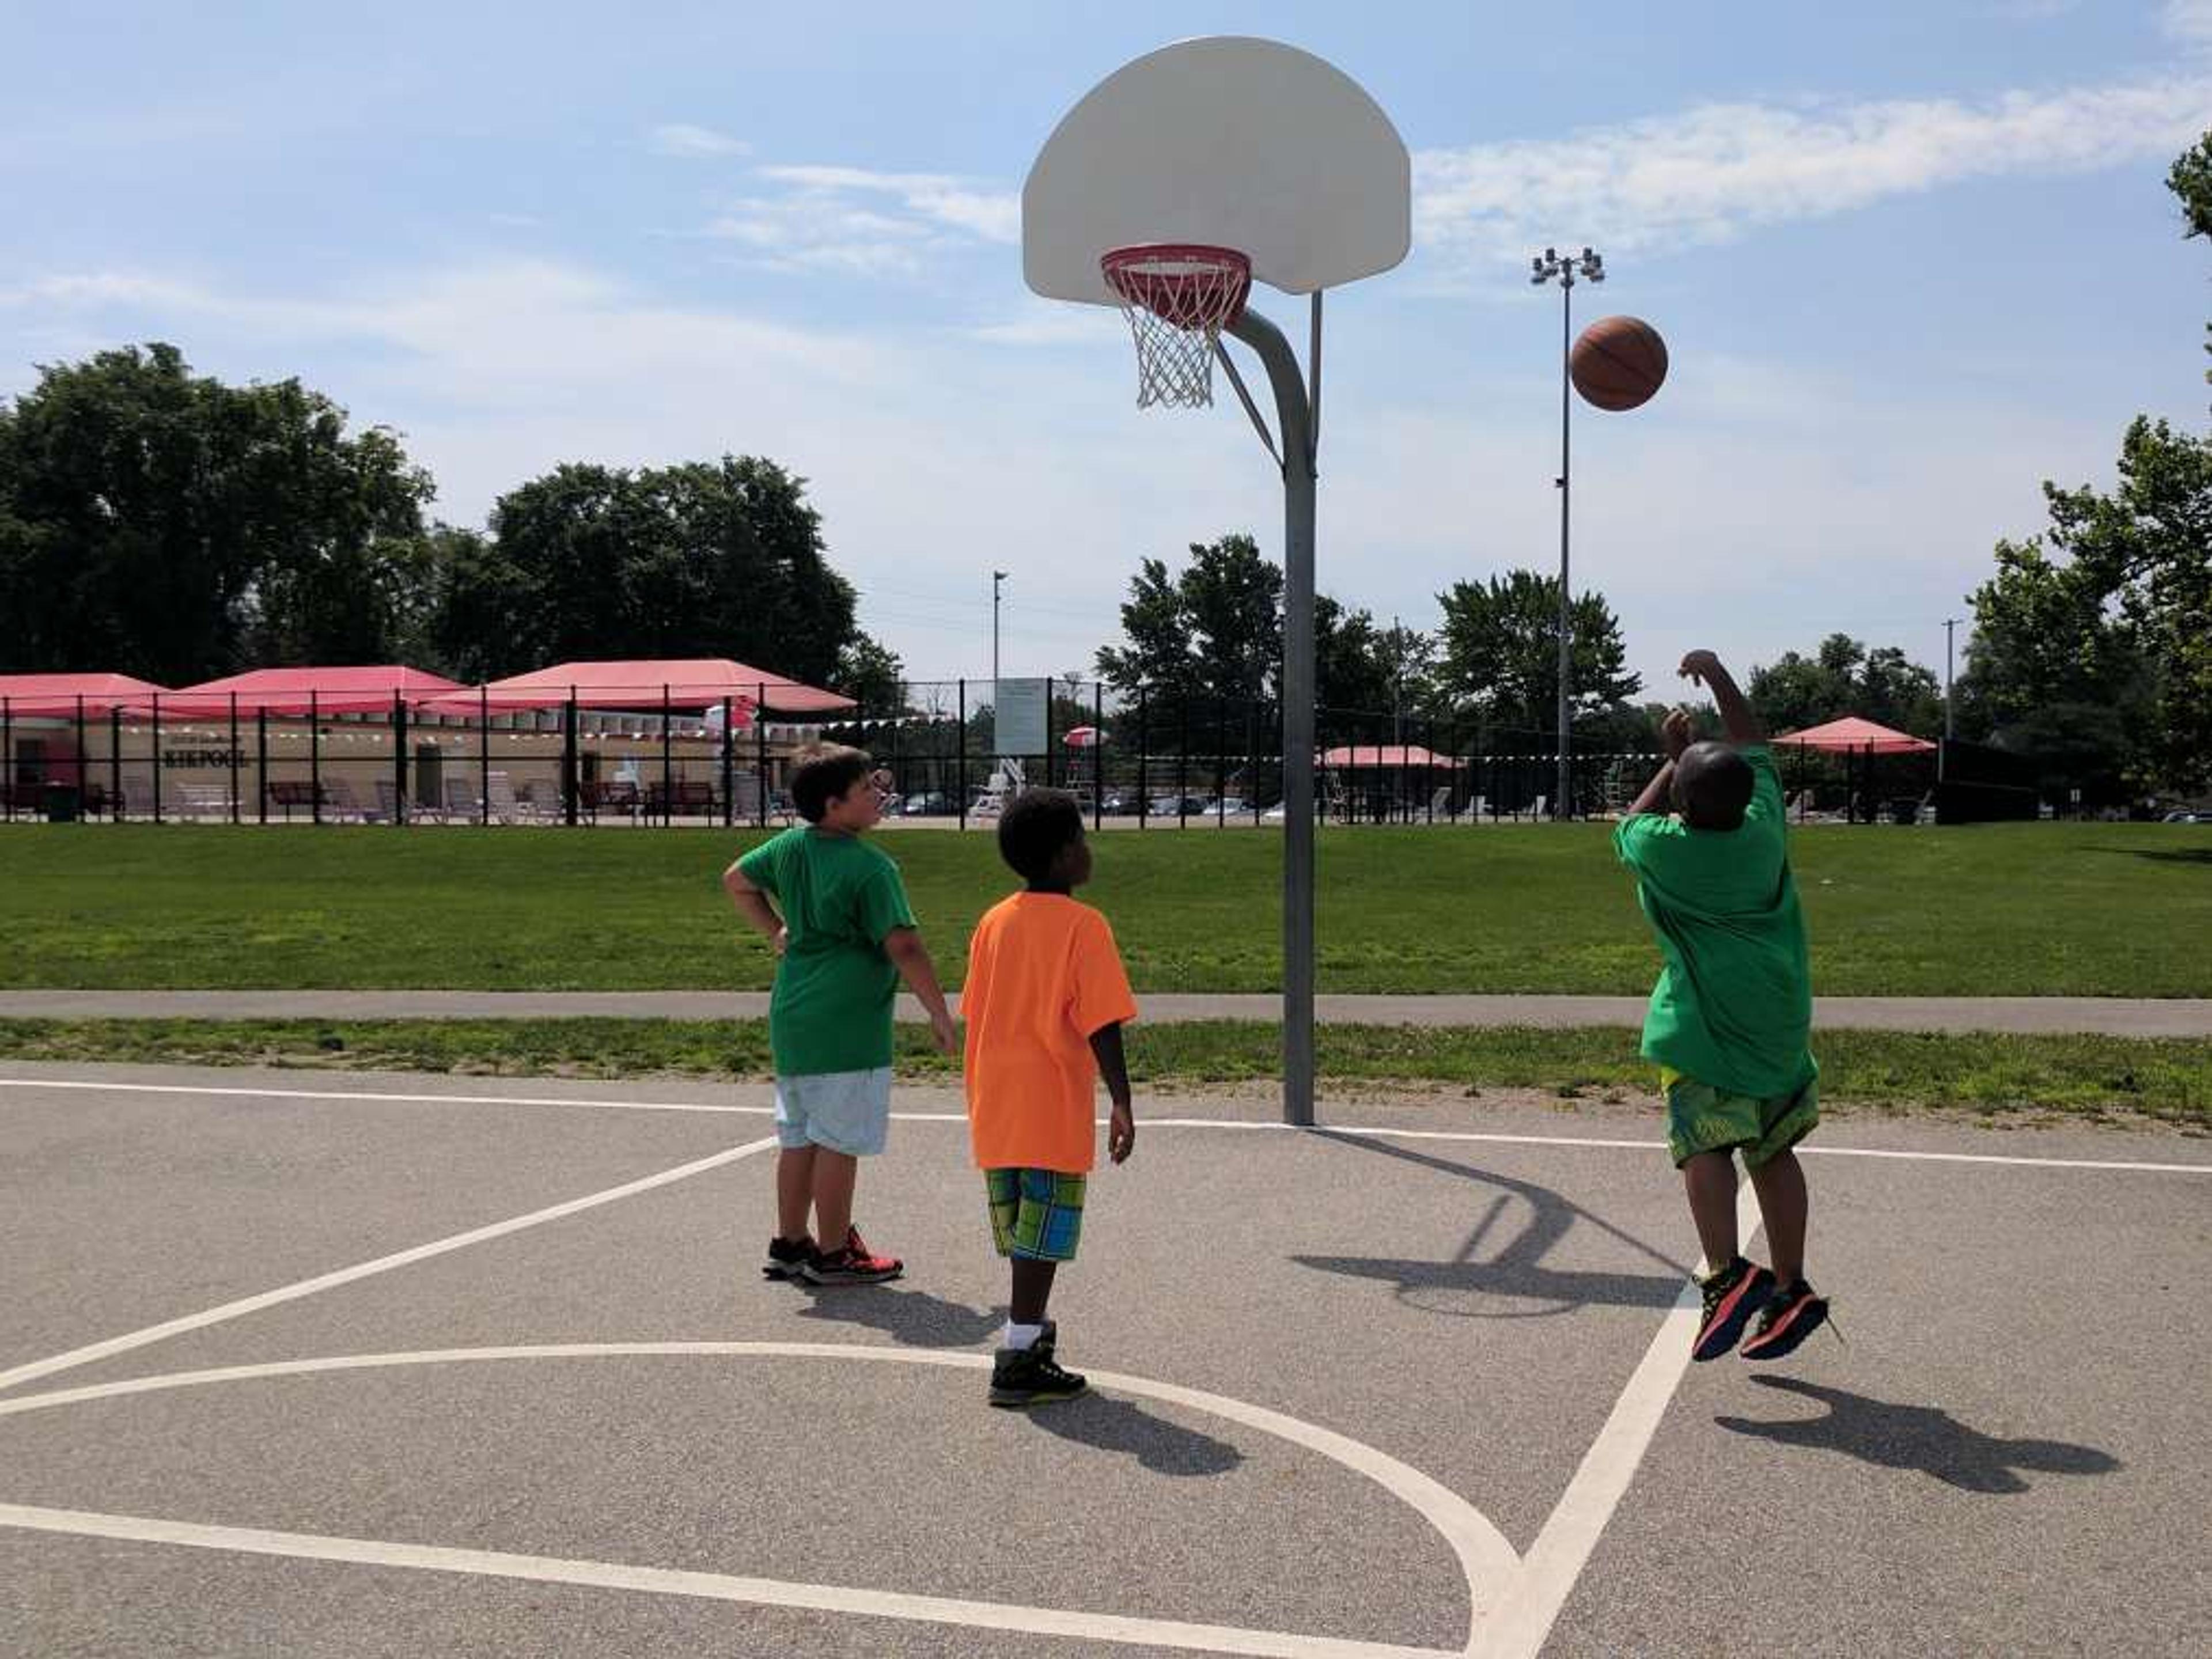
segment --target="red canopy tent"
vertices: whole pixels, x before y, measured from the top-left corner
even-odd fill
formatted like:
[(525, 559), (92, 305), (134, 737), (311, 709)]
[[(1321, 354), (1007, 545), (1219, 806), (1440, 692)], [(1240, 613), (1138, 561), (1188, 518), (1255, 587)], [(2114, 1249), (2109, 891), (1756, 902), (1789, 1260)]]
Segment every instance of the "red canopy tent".
[(1818, 726), (1771, 738), (1772, 744), (1832, 751), (1879, 754), (1931, 752), (1937, 744), (1855, 716), (1847, 716)]
[(115, 707), (135, 708), (141, 700), (157, 693), (167, 698), (169, 690), (127, 675), (113, 673), (42, 673), (0, 676), (0, 708), (13, 718), (76, 718), (81, 705), (85, 716), (105, 718)]
[(1322, 767), (1343, 769), (1461, 769), (1462, 763), (1452, 757), (1440, 755), (1419, 744), (1348, 744), (1326, 750), (1318, 758)]
[[(1938, 749), (1936, 744), (1856, 716), (1845, 716), (1822, 725), (1770, 738), (1773, 745), (1796, 748), (1802, 754), (1809, 750), (1840, 753), (1844, 757), (1847, 817), (1856, 821), (1861, 791), (1871, 793), (1874, 757), (1928, 753)], [(1853, 757), (1865, 757), (1864, 776), (1855, 784), (1851, 777)], [(1874, 817), (1874, 803), (1869, 802), (1870, 822)]]
[[(465, 690), (456, 682), (403, 664), (368, 666), (307, 666), (258, 669), (162, 694), (159, 707), (163, 720), (226, 719), (234, 704), (240, 715), (266, 714), (283, 716), (390, 712), (397, 702), (411, 704)], [(150, 700), (134, 701), (128, 712), (143, 716), (152, 713)]]
[(466, 716), (483, 708), (496, 713), (561, 707), (573, 696), (580, 708), (647, 711), (661, 708), (702, 708), (729, 702), (734, 710), (750, 711), (757, 704), (774, 712), (830, 714), (854, 708), (854, 700), (727, 659), (571, 661), (425, 700), (423, 706), (431, 712)]

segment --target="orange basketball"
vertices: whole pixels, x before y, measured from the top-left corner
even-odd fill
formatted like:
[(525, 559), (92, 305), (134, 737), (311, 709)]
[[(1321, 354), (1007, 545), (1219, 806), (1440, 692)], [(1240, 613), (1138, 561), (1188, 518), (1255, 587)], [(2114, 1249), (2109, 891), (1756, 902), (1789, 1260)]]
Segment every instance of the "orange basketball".
[(1576, 340), (1570, 356), (1570, 374), (1575, 387), (1586, 400), (1600, 409), (1616, 411), (1635, 409), (1650, 399), (1664, 382), (1668, 363), (1667, 347), (1657, 331), (1639, 318), (1613, 315), (1590, 324)]

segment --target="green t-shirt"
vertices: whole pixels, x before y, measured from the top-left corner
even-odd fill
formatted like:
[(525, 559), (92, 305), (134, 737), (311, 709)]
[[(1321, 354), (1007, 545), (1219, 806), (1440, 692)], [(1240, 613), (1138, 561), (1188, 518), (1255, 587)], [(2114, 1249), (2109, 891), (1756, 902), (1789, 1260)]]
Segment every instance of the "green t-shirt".
[(738, 865), (745, 878), (774, 899), (787, 931), (787, 948), (777, 966), (770, 1014), (773, 1057), (778, 1074), (793, 1076), (877, 1069), (891, 1064), (893, 1009), (898, 975), (883, 945), (893, 929), (916, 926), (896, 865), (885, 853), (856, 836), (826, 833), (803, 824), (785, 831), (743, 856)]
[(1698, 830), (1662, 813), (1637, 815), (1619, 825), (1613, 840), (1620, 859), (1638, 877), (1638, 900), (1657, 937), (1664, 962), (1644, 1023), (1643, 1053), (1648, 1058), (1726, 1093), (1763, 1097), (1794, 1093), (1816, 1074), (1809, 1047), (1811, 994), (1806, 933), (1785, 845), (1785, 809), (1781, 783), (1770, 752), (1763, 744), (1739, 750), (1754, 774), (1754, 791), (1741, 826), (1729, 831)]

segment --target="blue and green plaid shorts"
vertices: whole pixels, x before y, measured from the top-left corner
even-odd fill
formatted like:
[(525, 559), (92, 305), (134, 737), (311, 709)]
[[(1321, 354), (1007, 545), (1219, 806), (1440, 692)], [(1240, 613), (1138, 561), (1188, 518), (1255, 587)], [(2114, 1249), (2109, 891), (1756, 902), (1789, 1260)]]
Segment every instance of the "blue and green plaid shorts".
[(1074, 1260), (1079, 1241), (1087, 1179), (1085, 1176), (1032, 1168), (995, 1168), (984, 1170), (994, 1245), (1000, 1256), (1058, 1262)]

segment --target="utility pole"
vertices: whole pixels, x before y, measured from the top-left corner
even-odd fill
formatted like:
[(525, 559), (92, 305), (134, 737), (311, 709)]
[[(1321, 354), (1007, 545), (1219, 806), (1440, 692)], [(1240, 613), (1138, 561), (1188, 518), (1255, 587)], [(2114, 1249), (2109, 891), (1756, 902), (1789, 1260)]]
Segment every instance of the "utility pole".
[(1560, 537), (1557, 732), (1558, 765), (1553, 817), (1563, 820), (1571, 816), (1571, 692), (1570, 485), (1571, 291), (1578, 277), (1594, 283), (1606, 279), (1601, 256), (1585, 245), (1579, 254), (1563, 257), (1549, 247), (1532, 259), (1531, 283), (1540, 286), (1556, 280), (1562, 290), (1561, 422), (1561, 465), (1556, 482), (1560, 501)]

